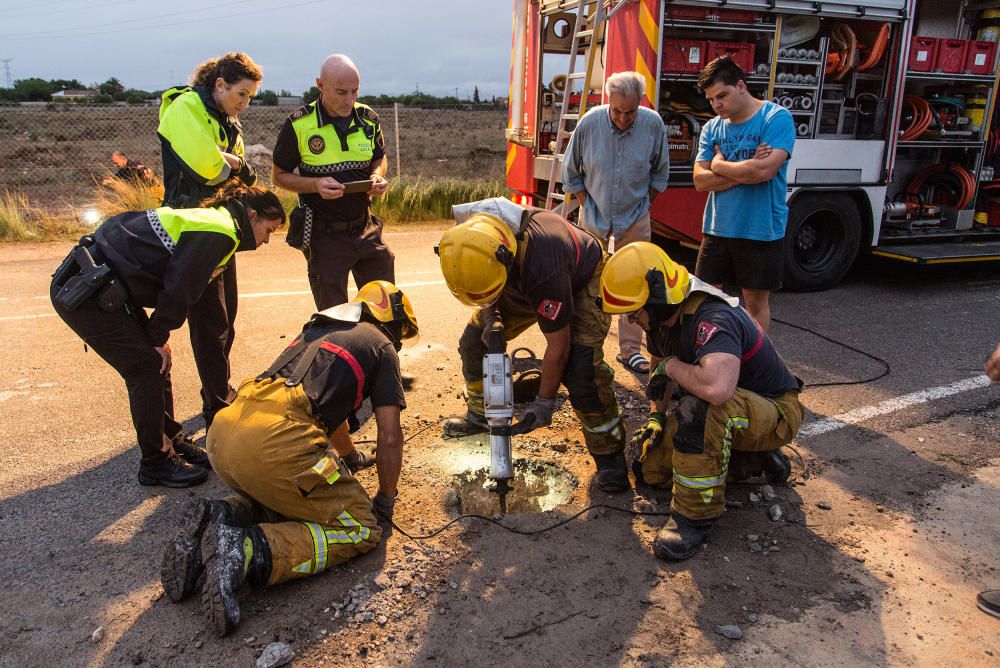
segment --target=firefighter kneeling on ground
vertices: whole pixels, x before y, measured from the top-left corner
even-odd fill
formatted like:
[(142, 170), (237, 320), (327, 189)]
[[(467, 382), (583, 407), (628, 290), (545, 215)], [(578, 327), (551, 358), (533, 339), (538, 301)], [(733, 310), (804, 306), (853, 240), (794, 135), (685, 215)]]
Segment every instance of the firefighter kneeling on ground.
[[(363, 286), (353, 301), (316, 313), (296, 339), (263, 374), (243, 382), (232, 405), (219, 411), (207, 436), (207, 450), (217, 475), (237, 493), (222, 500), (194, 499), (185, 509), (181, 531), (166, 546), (160, 575), (166, 594), (176, 603), (194, 592), (203, 573), (202, 606), (209, 624), (220, 637), (230, 633), (241, 621), (236, 591), (245, 583), (261, 587), (316, 574), (374, 548), (391, 523), (401, 466), (403, 441), (399, 414), (405, 403), (397, 354), (403, 340), (415, 338), (419, 330), (408, 298), (390, 282), (374, 281)], [(370, 399), (377, 426), (377, 459), (356, 449), (348, 431), (359, 426), (356, 414), (365, 399)], [(377, 470), (379, 490), (372, 500), (351, 472), (374, 463)]]
[[(603, 346), (612, 320), (597, 307), (597, 288), (606, 257), (597, 238), (550, 211), (527, 210), (496, 199), (460, 206), (475, 212), (464, 222), (446, 231), (439, 244), (440, 263), (448, 287), (462, 303), (476, 308), (458, 343), (467, 395), (467, 413), (463, 416), (451, 416), (444, 425), (444, 436), (459, 437), (488, 431), (483, 402), (483, 357), (487, 350), (484, 334), (497, 314), (501, 319), (506, 342), (512, 340), (537, 322), (546, 340), (537, 397), (528, 405), (511, 431), (520, 435), (551, 424), (559, 383), (566, 385), (571, 403), (581, 423), (587, 448), (596, 462), (598, 487), (607, 492), (619, 492), (629, 488), (627, 464), (624, 455), (625, 431), (612, 385), (613, 373), (604, 360)], [(497, 206), (515, 210), (503, 219), (482, 210), (500, 211)]]
[[(671, 516), (654, 540), (654, 552), (664, 560), (688, 559), (707, 538), (716, 519), (724, 512), (726, 480), (737, 481), (764, 474), (771, 482), (785, 482), (790, 474), (789, 460), (778, 450), (793, 440), (804, 416), (798, 397), (802, 384), (789, 370), (763, 329), (732, 297), (691, 275), (656, 245), (640, 241), (617, 251), (607, 263), (600, 285), (602, 309), (609, 314), (626, 314), (646, 331), (654, 368), (646, 389), (652, 406), (647, 425), (636, 432), (632, 441), (633, 469), (638, 479), (655, 486), (672, 485)], [(667, 411), (672, 398), (677, 399), (672, 411)]]

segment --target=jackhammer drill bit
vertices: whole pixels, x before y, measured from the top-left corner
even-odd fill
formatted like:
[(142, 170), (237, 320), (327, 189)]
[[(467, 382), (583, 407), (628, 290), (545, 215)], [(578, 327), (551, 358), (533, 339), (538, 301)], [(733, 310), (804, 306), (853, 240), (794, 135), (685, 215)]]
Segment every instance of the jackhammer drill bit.
[(510, 358), (506, 353), (503, 325), (498, 313), (494, 309), (490, 325), (487, 352), (483, 359), (484, 411), (489, 427), (491, 459), (490, 468), (490, 476), (496, 483), (495, 489), (499, 496), (501, 516), (507, 511), (506, 496), (511, 491), (510, 482), (513, 478), (513, 470), (511, 448), (511, 425), (513, 417), (513, 394)]

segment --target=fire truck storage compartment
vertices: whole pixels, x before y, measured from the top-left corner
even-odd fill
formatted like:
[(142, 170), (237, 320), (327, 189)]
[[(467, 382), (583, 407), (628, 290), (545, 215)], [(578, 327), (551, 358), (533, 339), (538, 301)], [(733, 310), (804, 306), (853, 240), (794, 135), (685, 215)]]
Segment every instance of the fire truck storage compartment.
[(997, 44), (994, 42), (974, 40), (968, 42), (964, 69), (972, 75), (992, 75), (994, 72), (994, 63)]
[(937, 61), (938, 45), (939, 40), (935, 37), (921, 36), (914, 36), (911, 41), (908, 68), (912, 71), (929, 72), (934, 69)]
[(732, 59), (746, 74), (751, 75), (755, 72), (754, 60), (755, 46), (753, 43), (743, 42), (719, 42), (709, 41), (707, 45), (706, 64), (711, 61), (720, 56), (729, 55)]
[(674, 39), (664, 39), (663, 46), (662, 68), (665, 73), (682, 74), (698, 74), (707, 63), (706, 56), (706, 42), (698, 40)]

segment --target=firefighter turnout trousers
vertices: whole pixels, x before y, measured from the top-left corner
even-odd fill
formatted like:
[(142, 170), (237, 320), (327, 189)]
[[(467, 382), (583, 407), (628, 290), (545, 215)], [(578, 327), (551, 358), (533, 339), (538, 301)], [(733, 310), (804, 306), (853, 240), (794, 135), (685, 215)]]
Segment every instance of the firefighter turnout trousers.
[(327, 435), (312, 414), (310, 403), (300, 386), (288, 387), (282, 378), (248, 381), (242, 384), (232, 405), (219, 411), (207, 436), (207, 449), (214, 469), (221, 479), (245, 499), (227, 499), (242, 517), (250, 510), (265, 536), (272, 554), (272, 569), (266, 584), (270, 585), (318, 573), (374, 548), (381, 538), (381, 530), (375, 517), (369, 496), (329, 446)]
[(802, 422), (804, 410), (796, 392), (789, 392), (772, 400), (738, 387), (733, 396), (722, 405), (714, 406), (693, 395), (684, 393), (673, 412), (668, 415), (660, 445), (642, 453), (642, 472), (647, 484), (664, 486), (673, 478), (672, 510), (691, 520), (716, 519), (725, 510), (725, 486), (733, 451), (760, 452), (778, 449), (793, 440)]
[[(604, 360), (603, 345), (610, 328), (611, 318), (597, 306), (600, 276), (604, 265), (603, 259), (586, 287), (574, 295), (574, 316), (570, 324), (571, 335), (570, 354), (561, 384), (567, 388), (571, 405), (581, 423), (587, 448), (592, 455), (613, 454), (623, 450), (625, 439), (624, 427), (613, 388), (613, 371)], [(485, 308), (474, 312), (459, 342), (469, 410), (477, 415), (484, 416), (482, 362), (487, 349), (483, 339), (486, 323), (484, 318)], [(511, 341), (536, 322), (536, 312), (522, 301), (516, 303), (501, 294), (498, 304), (506, 341)]]

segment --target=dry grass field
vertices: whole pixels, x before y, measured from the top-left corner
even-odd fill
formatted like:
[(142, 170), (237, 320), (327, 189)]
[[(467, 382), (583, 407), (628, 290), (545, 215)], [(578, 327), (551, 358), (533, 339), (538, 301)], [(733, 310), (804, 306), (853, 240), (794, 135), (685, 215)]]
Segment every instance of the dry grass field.
[[(160, 173), (160, 145), (156, 135), (157, 107), (133, 106), (49, 105), (40, 107), (0, 107), (0, 191), (17, 191), (26, 195), (33, 206), (51, 210), (79, 206), (95, 198), (96, 181), (110, 169), (110, 153), (118, 149)], [(393, 108), (379, 108), (390, 161), (390, 176), (430, 178), (495, 179), (503, 176), (505, 110), (492, 108), (474, 110), (467, 106), (431, 109), (404, 106), (399, 108), (399, 142), (396, 146)], [(270, 150), (284, 120), (295, 108), (254, 106), (241, 115), (247, 145), (261, 144)], [(401, 165), (397, 175), (396, 155)]]

